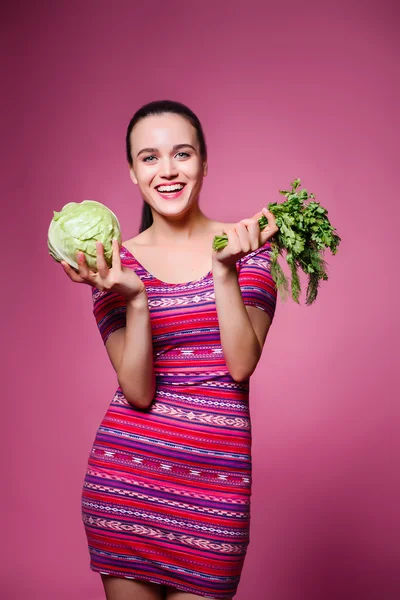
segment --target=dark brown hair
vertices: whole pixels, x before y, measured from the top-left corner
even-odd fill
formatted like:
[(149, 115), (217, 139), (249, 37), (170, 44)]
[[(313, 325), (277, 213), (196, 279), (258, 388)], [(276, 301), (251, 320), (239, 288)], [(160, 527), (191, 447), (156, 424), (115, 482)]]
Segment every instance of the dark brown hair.
[[(176, 114), (181, 116), (188, 120), (196, 130), (200, 147), (200, 154), (204, 163), (207, 159), (207, 150), (205, 138), (201, 124), (198, 118), (188, 107), (181, 103), (168, 100), (154, 101), (146, 104), (136, 111), (131, 120), (128, 126), (126, 137), (126, 152), (129, 165), (133, 167), (133, 162), (131, 150), (130, 137), (133, 127), (142, 119), (148, 116), (157, 115), (168, 113)], [(142, 212), (142, 219), (139, 232), (140, 233), (152, 225), (153, 220), (150, 206), (144, 201)]]

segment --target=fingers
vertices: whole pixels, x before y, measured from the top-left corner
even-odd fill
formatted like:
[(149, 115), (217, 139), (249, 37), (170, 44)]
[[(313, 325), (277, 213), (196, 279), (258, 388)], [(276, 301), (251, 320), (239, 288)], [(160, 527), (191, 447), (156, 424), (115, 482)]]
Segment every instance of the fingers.
[[(78, 273), (65, 261), (61, 261), (63, 269), (73, 282), (84, 283), (101, 288), (103, 285), (107, 287), (105, 280), (109, 279), (110, 271), (104, 255), (104, 247), (101, 241), (96, 241), (96, 253), (97, 273), (94, 273), (88, 266), (84, 253), (79, 250), (76, 254), (76, 259), (78, 266)], [(119, 243), (117, 239), (112, 240), (112, 266), (115, 271), (121, 271), (121, 264)]]
[[(241, 246), (242, 251), (246, 253), (257, 249), (276, 234), (279, 230), (276, 224), (276, 219), (272, 212), (265, 207), (262, 210), (249, 219), (242, 219), (235, 227)], [(262, 231), (260, 230), (259, 219), (263, 215), (267, 218), (268, 222), (267, 226)]]
[(259, 212), (255, 214), (252, 218), (253, 220), (257, 220), (258, 222), (258, 220), (263, 214), (262, 210), (261, 212), (260, 210)]
[(96, 255), (97, 255), (96, 259), (98, 272), (101, 278), (104, 279), (106, 278), (109, 272), (109, 270), (104, 254), (104, 247), (101, 241), (96, 241)]
[(251, 250), (250, 234), (248, 229), (249, 225), (245, 226), (247, 225), (242, 221), (238, 222), (235, 227), (239, 242), (240, 246), (240, 250), (245, 253), (247, 253)]
[(226, 234), (228, 238), (228, 244), (230, 251), (233, 256), (235, 256), (241, 253), (241, 243), (237, 232), (235, 228), (231, 228), (227, 229)]
[(111, 276), (111, 270), (108, 266), (104, 253), (104, 246), (102, 242), (96, 240), (96, 258), (98, 273), (102, 281), (101, 283), (107, 289), (112, 282), (118, 277), (117, 273), (122, 271), (121, 270), (120, 247), (117, 239), (112, 239), (112, 266), (113, 276)]
[(275, 217), (271, 211), (264, 207), (262, 210), (262, 214), (266, 217), (268, 221), (268, 225), (263, 230), (261, 233), (261, 240), (263, 244), (268, 240), (272, 238), (279, 230), (277, 226)]
[(257, 220), (251, 219), (243, 219), (232, 227), (227, 230), (226, 233), (228, 240), (227, 249), (232, 257), (240, 258), (244, 255), (248, 254), (250, 251), (255, 250), (260, 246), (259, 237), (260, 239), (260, 228)]
[[(260, 246), (260, 228), (257, 216), (250, 219), (243, 219), (239, 222), (245, 225), (247, 233), (243, 230), (243, 239), (246, 239), (244, 247), (242, 246), (243, 250), (247, 252), (255, 250)], [(248, 250), (245, 249), (248, 247)]]
[(78, 264), (79, 274), (85, 283), (89, 283), (90, 285), (94, 285), (94, 280), (96, 277), (96, 273), (94, 273), (89, 269), (89, 265), (87, 264), (86, 259), (84, 252), (76, 252), (76, 261)]
[(85, 283), (85, 280), (66, 262), (61, 260), (61, 264), (65, 273), (66, 273), (71, 280), (77, 283)]
[(228, 238), (229, 249), (233, 255), (246, 254), (251, 251), (256, 250), (260, 245), (260, 229), (258, 219), (253, 218), (251, 219), (243, 219), (237, 223), (234, 227), (227, 230), (226, 234)]
[(112, 268), (117, 270), (121, 270), (121, 269), (120, 249), (118, 240), (114, 238), (112, 241)]

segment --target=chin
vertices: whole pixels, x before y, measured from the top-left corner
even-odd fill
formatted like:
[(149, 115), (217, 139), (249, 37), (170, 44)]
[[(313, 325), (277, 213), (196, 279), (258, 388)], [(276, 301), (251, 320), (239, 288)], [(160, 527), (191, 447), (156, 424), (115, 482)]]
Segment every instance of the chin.
[[(185, 190), (181, 197), (168, 199), (156, 196), (157, 192), (148, 196), (142, 195), (143, 198), (153, 209), (162, 214), (180, 214), (183, 212), (187, 212), (195, 202), (193, 194), (193, 188), (188, 190)], [(198, 199), (198, 194), (196, 196)]]

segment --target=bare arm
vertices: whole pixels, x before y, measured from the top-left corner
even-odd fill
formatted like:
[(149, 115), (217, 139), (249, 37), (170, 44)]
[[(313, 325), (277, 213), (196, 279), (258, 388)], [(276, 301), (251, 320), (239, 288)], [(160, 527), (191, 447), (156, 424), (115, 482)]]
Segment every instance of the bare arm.
[[(100, 291), (95, 307), (96, 320), (103, 323), (102, 334), (110, 360), (117, 374), (118, 381), (126, 399), (135, 407), (145, 409), (151, 404), (155, 391), (155, 379), (153, 359), (151, 325), (146, 290), (143, 283), (133, 270), (121, 265), (119, 245), (117, 240), (113, 240), (112, 268), (108, 268), (104, 255), (104, 249), (101, 243), (97, 242), (97, 273), (90, 270), (82, 252), (77, 253), (78, 272), (74, 271), (64, 260), (61, 264), (72, 281), (90, 285)], [(120, 320), (115, 328), (115, 316), (121, 305), (126, 312), (126, 323)], [(114, 319), (114, 326), (107, 331), (107, 317)], [(115, 298), (119, 299), (115, 307)]]
[(246, 307), (243, 302), (236, 267), (222, 270), (214, 269), (214, 283), (215, 299), (220, 330), (221, 344), (227, 366), (230, 374), (235, 381), (242, 381), (248, 378), (254, 371), (261, 356), (264, 343), (271, 323), (271, 319), (268, 314), (254, 307)]
[[(262, 212), (249, 219), (244, 219), (227, 231), (228, 242), (226, 248), (214, 252), (213, 259), (213, 275), (216, 306), (220, 330), (221, 344), (228, 369), (233, 379), (237, 381), (246, 380), (254, 371), (261, 356), (266, 337), (271, 324), (271, 317), (264, 311), (254, 306), (245, 306), (242, 295), (236, 266), (237, 260), (242, 258), (251, 251), (258, 249), (278, 231), (273, 213), (264, 208)], [(258, 218), (263, 212), (268, 219), (268, 227), (261, 233)]]
[(143, 408), (148, 408), (154, 397), (156, 384), (154, 371), (152, 339), (150, 317), (147, 301), (147, 295), (145, 291), (126, 303), (126, 327), (117, 330), (107, 339), (106, 349), (112, 364), (117, 374), (118, 381), (125, 397), (134, 407)]

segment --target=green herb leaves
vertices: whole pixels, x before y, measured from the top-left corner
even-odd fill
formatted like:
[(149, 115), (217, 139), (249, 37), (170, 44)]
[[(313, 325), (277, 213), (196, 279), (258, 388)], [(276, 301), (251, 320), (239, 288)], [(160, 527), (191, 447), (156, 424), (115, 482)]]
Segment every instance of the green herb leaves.
[[(308, 283), (306, 295), (306, 304), (310, 305), (316, 300), (321, 280), (328, 280), (327, 265), (323, 257), (324, 250), (329, 248), (334, 256), (341, 240), (328, 218), (328, 211), (314, 200), (314, 194), (308, 194), (306, 189), (298, 189), (301, 184), (300, 179), (295, 179), (291, 184), (291, 190), (278, 190), (287, 199), (282, 203), (270, 203), (267, 208), (274, 214), (279, 230), (271, 241), (271, 275), (281, 296), (286, 299), (289, 293), (289, 282), (278, 261), (279, 256), (286, 254), (286, 260), (290, 267), (291, 277), (291, 294), (294, 301), (299, 303), (301, 288), (298, 272), (299, 267), (308, 277)], [(215, 236), (213, 243), (214, 251), (224, 248), (228, 242), (227, 236)], [(268, 221), (264, 214), (259, 220), (261, 231), (267, 226)]]

